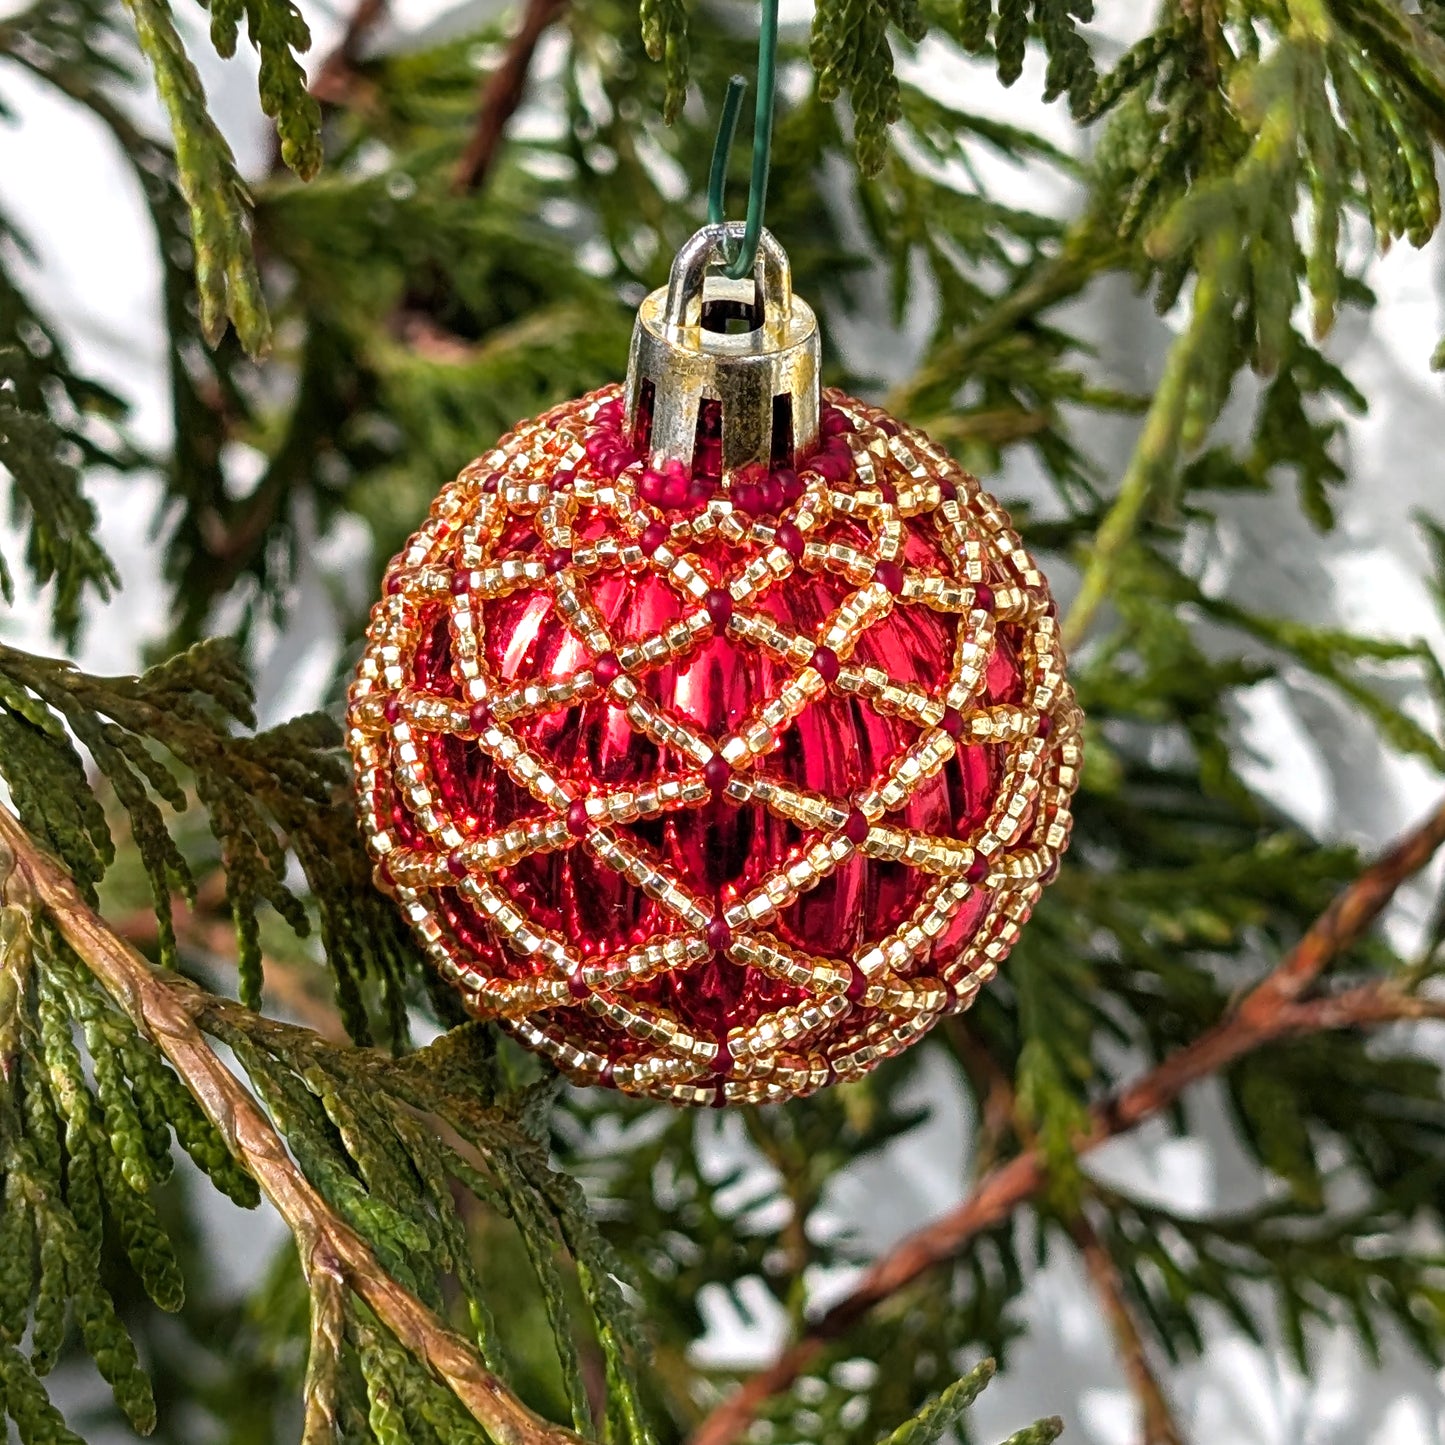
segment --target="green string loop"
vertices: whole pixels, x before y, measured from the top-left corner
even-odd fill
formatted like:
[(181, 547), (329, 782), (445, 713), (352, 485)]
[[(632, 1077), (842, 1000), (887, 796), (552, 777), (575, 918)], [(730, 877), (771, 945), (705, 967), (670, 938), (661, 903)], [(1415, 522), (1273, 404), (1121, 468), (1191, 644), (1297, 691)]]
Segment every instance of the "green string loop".
[[(724, 273), (733, 280), (749, 275), (754, 267), (763, 224), (770, 170), (778, 38), (778, 0), (762, 0), (757, 75), (757, 86), (750, 185), (744, 234), (736, 255), (731, 258)], [(710, 224), (720, 224), (725, 219), (724, 200), (727, 164), (735, 134), (746, 79), (735, 75), (730, 81), (724, 101), (714, 147), (709, 179), (708, 214)]]

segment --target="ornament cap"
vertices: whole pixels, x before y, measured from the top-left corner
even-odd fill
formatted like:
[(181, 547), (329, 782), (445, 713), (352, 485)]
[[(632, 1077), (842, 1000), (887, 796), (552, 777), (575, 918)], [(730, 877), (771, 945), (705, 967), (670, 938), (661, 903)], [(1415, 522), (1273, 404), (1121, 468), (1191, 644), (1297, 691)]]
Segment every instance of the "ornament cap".
[(731, 247), (742, 241), (744, 223), (728, 222), (702, 227), (677, 253), (667, 285), (644, 299), (634, 327), (626, 388), (626, 425), (633, 444), (652, 468), (661, 471), (669, 463), (730, 483), (734, 475), (790, 466), (817, 442), (820, 404), (820, 340), (812, 308), (793, 294), (788, 257), (774, 237), (763, 229), (752, 276), (733, 281), (721, 273)]

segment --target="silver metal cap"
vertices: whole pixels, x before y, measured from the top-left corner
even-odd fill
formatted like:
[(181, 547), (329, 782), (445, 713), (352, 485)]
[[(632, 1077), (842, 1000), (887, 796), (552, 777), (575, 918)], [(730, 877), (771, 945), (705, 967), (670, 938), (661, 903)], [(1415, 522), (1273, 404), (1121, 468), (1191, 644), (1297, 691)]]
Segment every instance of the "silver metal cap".
[(635, 445), (653, 468), (663, 471), (680, 464), (687, 474), (717, 475), (725, 482), (739, 471), (790, 465), (817, 440), (820, 396), (820, 340), (813, 310), (793, 294), (788, 257), (774, 237), (763, 229), (752, 276), (736, 281), (711, 271), (726, 261), (725, 241), (741, 241), (743, 222), (730, 222), (701, 228), (676, 254), (668, 286), (651, 293), (640, 306), (633, 332), (626, 387), (626, 425)]

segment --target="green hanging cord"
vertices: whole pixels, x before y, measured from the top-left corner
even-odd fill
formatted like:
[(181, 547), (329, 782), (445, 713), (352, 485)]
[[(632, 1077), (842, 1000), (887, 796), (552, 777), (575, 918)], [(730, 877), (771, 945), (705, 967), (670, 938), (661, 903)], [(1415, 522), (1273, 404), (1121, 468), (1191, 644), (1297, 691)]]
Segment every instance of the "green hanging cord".
[[(725, 274), (734, 280), (745, 277), (753, 270), (763, 224), (770, 168), (778, 39), (778, 0), (762, 0), (751, 174), (745, 230), (739, 250), (727, 266)], [(718, 224), (724, 220), (723, 198), (727, 164), (746, 80), (736, 75), (729, 82), (713, 153), (709, 185), (709, 223)]]
[(736, 130), (742, 99), (748, 83), (743, 76), (735, 75), (730, 80), (724, 100), (711, 162), (708, 197), (708, 220), (711, 225), (721, 224), (725, 220), (724, 199), (727, 165)]

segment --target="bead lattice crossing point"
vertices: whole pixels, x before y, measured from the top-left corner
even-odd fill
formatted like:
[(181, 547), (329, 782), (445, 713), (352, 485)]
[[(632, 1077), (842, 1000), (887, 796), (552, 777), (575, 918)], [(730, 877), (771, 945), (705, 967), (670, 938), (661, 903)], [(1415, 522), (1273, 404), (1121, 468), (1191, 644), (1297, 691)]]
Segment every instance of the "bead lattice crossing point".
[(970, 1001), (1007, 955), (1066, 846), (1081, 758), (1080, 716), (1065, 678), (1058, 623), (1046, 584), (997, 503), (926, 437), (862, 402), (824, 392), (815, 450), (751, 478), (741, 507), (737, 478), (654, 486), (614, 386), (524, 424), (442, 490), (427, 521), (388, 569), (348, 713), (364, 825), (380, 884), (394, 895), (428, 954), (477, 1016), (492, 1018), (576, 1079), (690, 1104), (768, 1102), (859, 1077)]

